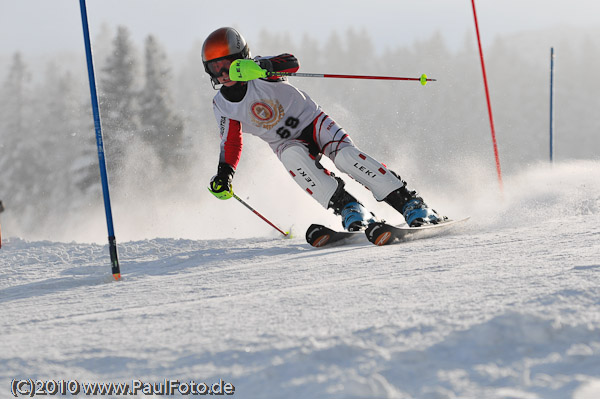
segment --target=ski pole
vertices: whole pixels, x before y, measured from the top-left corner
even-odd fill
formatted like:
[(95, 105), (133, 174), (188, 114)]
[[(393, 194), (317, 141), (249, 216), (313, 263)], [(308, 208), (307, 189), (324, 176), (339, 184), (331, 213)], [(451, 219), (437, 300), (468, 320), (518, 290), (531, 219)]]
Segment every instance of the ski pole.
[(385, 76), (357, 75), (335, 74), (302, 73), (282, 72), (267, 72), (267, 77), (272, 76), (280, 76), (303, 77), (337, 78), (348, 79), (360, 79), (383, 80), (392, 80), (415, 81), (420, 81), (421, 84), (424, 85), (431, 81), (436, 81), (436, 79), (428, 79), (427, 75), (423, 74), (418, 78), (403, 77)]
[(418, 81), (423, 85), (430, 81), (436, 81), (436, 79), (428, 79), (426, 75), (422, 74), (419, 78), (384, 76), (336, 74), (301, 73), (293, 72), (270, 72), (260, 67), (255, 61), (248, 59), (238, 59), (231, 63), (229, 70), (229, 76), (232, 81), (248, 81), (256, 79), (277, 76), (306, 77), (336, 78), (353, 79), (391, 80)]
[(247, 203), (239, 197), (234, 193), (232, 193), (234, 198), (237, 200), (259, 217), (286, 237), (288, 238), (290, 237), (290, 233), (289, 232), (285, 232), (280, 229), (262, 215)]

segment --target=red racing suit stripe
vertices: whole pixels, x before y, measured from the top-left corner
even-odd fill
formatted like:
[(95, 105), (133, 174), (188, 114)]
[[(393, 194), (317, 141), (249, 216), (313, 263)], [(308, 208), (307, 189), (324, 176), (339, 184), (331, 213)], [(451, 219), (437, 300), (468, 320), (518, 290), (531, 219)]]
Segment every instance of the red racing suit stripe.
[(228, 125), (223, 132), (221, 147), (220, 162), (224, 162), (230, 165), (235, 169), (236, 169), (241, 157), (241, 155), (243, 144), (241, 124), (239, 121), (228, 119)]

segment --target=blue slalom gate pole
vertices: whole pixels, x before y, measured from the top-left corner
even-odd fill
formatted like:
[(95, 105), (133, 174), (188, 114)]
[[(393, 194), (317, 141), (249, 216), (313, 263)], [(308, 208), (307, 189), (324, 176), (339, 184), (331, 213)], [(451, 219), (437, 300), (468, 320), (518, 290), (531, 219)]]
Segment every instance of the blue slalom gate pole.
[(554, 153), (554, 91), (554, 62), (555, 56), (554, 49), (555, 48), (551, 47), (550, 72), (550, 113), (549, 134), (549, 138), (550, 162), (553, 163)]
[(86, 5), (85, 0), (80, 0), (80, 4), (88, 71), (91, 99), (95, 129), (98, 155), (105, 209), (108, 232), (109, 249), (113, 276), (116, 280), (120, 280), (120, 268), (118, 260), (116, 241), (113, 224), (108, 181), (104, 151), (103, 140), (98, 100), (93, 63)]

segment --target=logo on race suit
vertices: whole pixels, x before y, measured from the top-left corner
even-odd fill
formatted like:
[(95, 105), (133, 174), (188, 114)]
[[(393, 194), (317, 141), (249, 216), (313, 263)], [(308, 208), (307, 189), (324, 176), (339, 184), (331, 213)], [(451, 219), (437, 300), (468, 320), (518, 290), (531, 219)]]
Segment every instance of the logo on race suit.
[(253, 103), (250, 107), (250, 115), (255, 126), (269, 130), (279, 122), (284, 117), (285, 113), (282, 105), (276, 100), (262, 100), (262, 99)]
[(224, 135), (226, 130), (226, 124), (227, 118), (223, 116), (221, 116), (219, 125), (220, 135), (221, 139)]
[[(365, 166), (358, 162), (356, 162), (353, 166), (361, 172), (367, 177), (375, 179), (377, 175), (376, 171), (370, 170), (369, 167)], [(377, 171), (382, 175), (386, 175), (386, 171), (382, 166), (380, 167), (379, 167)], [(359, 154), (359, 158), (366, 161), (367, 158), (363, 153)]]

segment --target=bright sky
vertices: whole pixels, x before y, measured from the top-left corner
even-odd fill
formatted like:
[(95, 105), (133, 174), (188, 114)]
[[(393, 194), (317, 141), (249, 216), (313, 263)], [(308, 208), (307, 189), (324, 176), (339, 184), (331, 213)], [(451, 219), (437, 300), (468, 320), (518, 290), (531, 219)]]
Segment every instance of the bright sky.
[[(416, 39), (425, 39), (438, 30), (450, 46), (461, 44), (467, 32), (474, 33), (474, 27), (471, 0), (307, 0), (297, 1), (231, 0), (227, 1), (185, 0), (87, 0), (88, 15), (92, 39), (103, 22), (112, 26), (127, 25), (138, 44), (149, 34), (155, 34), (168, 51), (188, 51), (195, 41), (204, 39), (208, 33), (221, 26), (235, 26), (251, 44), (262, 29), (272, 32), (289, 33), (293, 38), (308, 34), (313, 38), (326, 40), (332, 31), (342, 34), (351, 27), (365, 28), (380, 50), (400, 44), (410, 44)], [(0, 0), (0, 56), (20, 51), (26, 55), (45, 54), (61, 51), (83, 51), (80, 8), (78, 0)], [(600, 28), (600, 3), (596, 0), (476, 0), (481, 35), (485, 45), (501, 34), (565, 25)]]
[[(343, 35), (349, 28), (366, 31), (379, 50), (430, 38), (432, 34), (439, 32), (449, 45), (460, 46), (467, 34), (474, 34), (472, 0), (86, 0), (92, 38), (96, 37), (105, 22), (112, 28), (122, 25), (127, 26), (137, 44), (141, 45), (148, 34), (154, 34), (170, 54), (190, 51), (195, 42), (201, 42), (211, 32), (221, 26), (233, 26), (239, 29), (252, 47), (262, 29), (272, 34), (280, 32), (300, 41), (303, 35), (326, 42), (334, 31)], [(67, 52), (81, 54), (80, 63), (84, 63), (84, 51), (79, 0), (0, 0), (0, 82), (5, 78), (12, 53), (22, 52), (29, 69), (47, 66), (33, 57), (38, 55), (51, 56)], [(500, 34), (504, 35), (526, 31), (568, 26), (600, 30), (600, 0), (476, 0), (480, 30), (484, 44), (490, 44)], [(547, 45), (543, 50), (547, 58)], [(592, 78), (595, 71), (589, 71)]]

